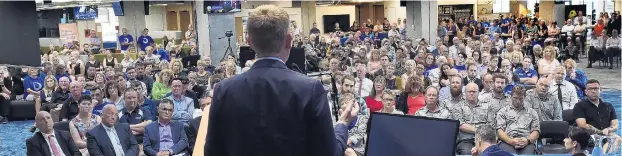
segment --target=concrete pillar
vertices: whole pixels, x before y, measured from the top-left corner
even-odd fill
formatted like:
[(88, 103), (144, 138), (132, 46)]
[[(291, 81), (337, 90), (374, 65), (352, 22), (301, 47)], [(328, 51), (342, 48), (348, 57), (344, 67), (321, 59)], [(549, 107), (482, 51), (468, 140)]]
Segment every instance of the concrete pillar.
[[(210, 33), (208, 19), (209, 19), (208, 14), (204, 14), (203, 5), (204, 1), (195, 1), (194, 9), (196, 14), (196, 20), (195, 29), (197, 32), (197, 39), (198, 53), (203, 57), (207, 57), (211, 56), (210, 38), (209, 35)], [(212, 65), (217, 65), (220, 63), (213, 61), (212, 60)]]
[[(118, 16), (119, 28), (119, 34), (121, 34), (121, 32), (122, 28), (126, 28), (128, 30), (128, 34), (132, 35), (133, 36), (135, 41), (141, 35), (144, 28), (146, 28), (145, 13), (144, 1), (123, 1), (123, 4), (124, 16)], [(138, 48), (138, 45), (133, 47)], [(137, 49), (138, 53), (139, 49)]]
[(565, 21), (567, 17), (565, 17), (565, 4), (561, 3), (563, 4), (555, 4), (554, 7), (554, 13), (555, 11), (554, 19), (557, 23), (557, 26), (562, 27), (564, 24), (565, 26)]
[(316, 20), (316, 2), (314, 1), (302, 1), (301, 4), (301, 19), (302, 21), (300, 22), (302, 30), (303, 36), (310, 36), (309, 31), (312, 27), (314, 22), (315, 24)]
[(407, 20), (407, 36), (414, 38), (424, 38), (429, 41), (433, 41), (437, 39), (436, 29), (438, 25), (438, 7), (436, 1), (409, 1), (406, 6)]

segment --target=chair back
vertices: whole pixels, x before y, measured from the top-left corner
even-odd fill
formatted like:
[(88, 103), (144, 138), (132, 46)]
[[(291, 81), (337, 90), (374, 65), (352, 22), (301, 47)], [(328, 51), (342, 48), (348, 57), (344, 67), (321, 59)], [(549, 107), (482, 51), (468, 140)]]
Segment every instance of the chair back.
[(69, 121), (60, 121), (62, 122), (58, 122), (53, 125), (53, 129), (56, 130), (61, 130), (69, 132), (70, 131), (69, 128)]
[(573, 110), (571, 109), (566, 109), (568, 110), (563, 110), (562, 115), (562, 117), (563, 121), (569, 122), (567, 123), (570, 125), (574, 125), (575, 121), (576, 118), (573, 115)]
[(565, 121), (544, 121), (540, 122), (540, 127), (541, 131), (540, 138), (544, 138), (561, 139), (566, 138), (568, 134), (569, 126), (567, 122)]

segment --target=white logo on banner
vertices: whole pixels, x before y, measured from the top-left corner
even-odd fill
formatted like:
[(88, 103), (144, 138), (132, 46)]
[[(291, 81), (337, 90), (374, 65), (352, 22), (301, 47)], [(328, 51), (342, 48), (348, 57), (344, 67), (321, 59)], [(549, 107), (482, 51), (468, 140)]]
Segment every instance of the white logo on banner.
[(37, 82), (33, 82), (32, 85), (34, 88), (34, 90), (40, 90), (44, 87), (43, 86), (41, 83)]

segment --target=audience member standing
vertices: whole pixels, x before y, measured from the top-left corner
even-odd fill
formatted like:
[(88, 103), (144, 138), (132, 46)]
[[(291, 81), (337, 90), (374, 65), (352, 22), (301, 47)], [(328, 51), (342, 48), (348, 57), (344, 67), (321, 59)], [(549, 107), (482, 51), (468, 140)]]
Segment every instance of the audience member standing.
[(146, 47), (151, 46), (155, 46), (154, 43), (154, 41), (151, 36), (148, 35), (149, 29), (145, 28), (142, 33), (141, 36), (137, 38), (137, 43), (140, 47), (140, 51), (146, 51)]
[(126, 28), (122, 28), (122, 35), (119, 36), (118, 40), (121, 46), (120, 47), (121, 53), (125, 53), (129, 50), (130, 46), (133, 46), (134, 44), (134, 39), (132, 35), (128, 34), (127, 30)]

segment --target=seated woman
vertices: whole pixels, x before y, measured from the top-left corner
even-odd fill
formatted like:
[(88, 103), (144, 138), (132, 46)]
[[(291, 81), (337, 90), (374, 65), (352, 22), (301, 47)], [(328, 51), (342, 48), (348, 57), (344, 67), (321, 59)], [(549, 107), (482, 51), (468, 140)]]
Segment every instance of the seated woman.
[(586, 156), (585, 152), (589, 142), (590, 136), (588, 132), (581, 128), (574, 128), (572, 129), (571, 129), (568, 135), (563, 141), (564, 141), (564, 145), (566, 150), (571, 152), (572, 156)]
[(85, 94), (85, 96), (80, 97), (78, 106), (79, 110), (78, 115), (74, 118), (70, 120), (69, 124), (69, 128), (72, 138), (76, 145), (80, 150), (84, 154), (88, 154), (87, 145), (87, 139), (85, 134), (93, 128), (97, 126), (101, 123), (101, 118), (93, 113), (93, 107), (96, 102), (89, 96)]

